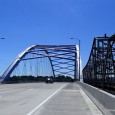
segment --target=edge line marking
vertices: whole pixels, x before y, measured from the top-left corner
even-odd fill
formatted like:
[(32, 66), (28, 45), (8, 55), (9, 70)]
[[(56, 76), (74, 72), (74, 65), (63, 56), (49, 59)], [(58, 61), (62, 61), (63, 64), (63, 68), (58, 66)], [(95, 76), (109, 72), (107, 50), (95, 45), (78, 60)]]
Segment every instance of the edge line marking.
[(47, 98), (41, 103), (28, 113), (27, 115), (31, 115), (37, 110), (44, 104), (57, 93), (68, 84), (68, 83), (64, 85), (57, 90)]

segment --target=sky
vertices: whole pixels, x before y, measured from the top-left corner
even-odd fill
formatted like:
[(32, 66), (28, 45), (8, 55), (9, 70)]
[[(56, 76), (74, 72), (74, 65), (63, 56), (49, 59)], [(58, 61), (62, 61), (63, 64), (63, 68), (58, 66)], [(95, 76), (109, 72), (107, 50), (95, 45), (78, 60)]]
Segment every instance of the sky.
[[(104, 36), (105, 32), (106, 33), (108, 37), (115, 33), (115, 0), (0, 0), (0, 38), (6, 38), (4, 39), (0, 39), (0, 76), (2, 75), (7, 68), (17, 56), (18, 54), (28, 47), (32, 45), (71, 45), (78, 44), (78, 39), (80, 39), (81, 43), (81, 52), (82, 66), (84, 67), (86, 64), (88, 60), (90, 53), (94, 37)], [(69, 39), (71, 38), (77, 38), (77, 39)]]

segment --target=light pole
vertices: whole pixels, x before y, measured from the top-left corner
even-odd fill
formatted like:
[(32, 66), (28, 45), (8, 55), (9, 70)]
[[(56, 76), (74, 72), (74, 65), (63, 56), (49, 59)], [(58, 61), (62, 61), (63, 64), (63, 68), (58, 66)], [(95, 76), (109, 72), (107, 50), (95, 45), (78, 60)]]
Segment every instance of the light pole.
[[(2, 40), (6, 39), (4, 38), (0, 38)], [(1, 75), (0, 77), (0, 84), (1, 82)]]
[(4, 38), (0, 38), (1, 39), (6, 39)]
[(78, 40), (79, 44), (79, 82), (80, 80), (80, 39), (76, 38), (71, 38), (69, 39), (74, 39)]

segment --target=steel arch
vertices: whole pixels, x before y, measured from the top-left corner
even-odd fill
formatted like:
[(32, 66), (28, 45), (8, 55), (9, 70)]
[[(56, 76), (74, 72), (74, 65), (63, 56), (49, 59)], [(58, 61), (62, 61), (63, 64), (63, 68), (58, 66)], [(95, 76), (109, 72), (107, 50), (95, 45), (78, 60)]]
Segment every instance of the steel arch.
[[(37, 45), (33, 45), (31, 46), (26, 49), (16, 57), (16, 58), (13, 62), (7, 69), (2, 76), (1, 82), (6, 80), (10, 75), (15, 68), (19, 63), (24, 56), (25, 58), (25, 54), (26, 56), (29, 52), (29, 50), (31, 50), (39, 46)], [(49, 56), (48, 56), (52, 69), (53, 73), (53, 77), (54, 75), (55, 77), (54, 72), (51, 60)], [(47, 54), (48, 52), (44, 50)]]
[[(0, 81), (4, 81), (8, 79), (10, 75), (16, 67), (20, 62), (22, 60), (26, 60), (39, 58), (48, 57), (50, 62), (54, 78), (56, 76), (56, 72), (60, 73), (61, 74), (65, 74), (59, 70), (64, 69), (65, 68), (64, 67), (62, 67), (58, 66), (65, 63), (66, 64), (69, 66), (67, 68), (66, 66), (65, 69), (69, 69), (68, 70), (66, 73), (69, 75), (71, 75), (71, 72), (74, 72), (74, 79), (77, 79), (77, 72), (78, 74), (77, 65), (78, 61), (77, 54), (77, 49), (76, 45), (33, 45), (31, 46), (26, 49), (16, 57), (12, 64), (9, 66), (2, 76), (2, 80)], [(40, 54), (37, 56), (33, 58), (34, 57), (26, 58), (25, 57), (26, 55), (30, 53), (33, 54), (37, 54), (36, 51), (43, 51), (46, 53), (44, 54)], [(63, 61), (63, 60), (67, 60), (64, 62)], [(73, 67), (73, 69), (70, 68)], [(62, 60), (61, 62), (59, 61)]]

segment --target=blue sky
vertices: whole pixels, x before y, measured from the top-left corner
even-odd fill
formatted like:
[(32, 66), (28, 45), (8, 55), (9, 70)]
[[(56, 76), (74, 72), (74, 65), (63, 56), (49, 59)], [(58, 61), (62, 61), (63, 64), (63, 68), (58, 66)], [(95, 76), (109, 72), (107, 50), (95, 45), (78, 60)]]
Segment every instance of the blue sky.
[(110, 36), (115, 33), (115, 0), (0, 0), (0, 38), (4, 37), (5, 39), (0, 41), (0, 74), (1, 76), (6, 69), (12, 62), (16, 56), (26, 48), (30, 46), (31, 45), (36, 44), (40, 45), (45, 44), (51, 45), (49, 44), (78, 44), (78, 41), (74, 39), (74, 40), (68, 39), (72, 37), (77, 38), (81, 40), (81, 55), (83, 66), (84, 67), (87, 62), (90, 52), (93, 40), (94, 37), (99, 36), (103, 36), (106, 32), (108, 36)]

